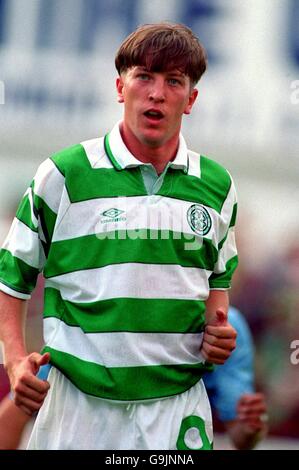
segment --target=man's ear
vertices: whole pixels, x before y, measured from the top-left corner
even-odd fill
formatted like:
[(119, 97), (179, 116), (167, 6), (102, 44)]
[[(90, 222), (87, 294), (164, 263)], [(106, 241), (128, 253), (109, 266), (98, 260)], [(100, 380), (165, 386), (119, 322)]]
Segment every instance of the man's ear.
[(193, 88), (189, 96), (188, 102), (185, 108), (184, 113), (185, 114), (190, 114), (194, 103), (195, 102), (198, 95), (198, 90), (195, 88)]
[(123, 84), (123, 79), (122, 77), (118, 77), (116, 81), (117, 95), (117, 100), (119, 103), (123, 103), (124, 101), (123, 92), (124, 82)]

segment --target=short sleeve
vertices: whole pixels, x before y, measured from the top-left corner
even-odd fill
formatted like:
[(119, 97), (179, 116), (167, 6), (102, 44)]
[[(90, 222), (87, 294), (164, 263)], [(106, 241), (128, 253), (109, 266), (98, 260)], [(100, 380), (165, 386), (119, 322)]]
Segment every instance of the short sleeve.
[(44, 269), (56, 220), (60, 199), (64, 184), (64, 177), (58, 170), (52, 160), (46, 159), (40, 166), (30, 186), (25, 193), (21, 201), (7, 237), (0, 251), (0, 290), (17, 298), (28, 300), (36, 284), (38, 275)]
[(233, 181), (231, 180), (230, 188), (221, 210), (219, 227), (218, 258), (214, 266), (214, 270), (209, 279), (209, 285), (210, 289), (229, 289), (231, 286), (231, 282), (233, 274), (238, 264), (238, 258), (235, 237), (235, 227), (237, 212), (237, 200), (235, 187)]

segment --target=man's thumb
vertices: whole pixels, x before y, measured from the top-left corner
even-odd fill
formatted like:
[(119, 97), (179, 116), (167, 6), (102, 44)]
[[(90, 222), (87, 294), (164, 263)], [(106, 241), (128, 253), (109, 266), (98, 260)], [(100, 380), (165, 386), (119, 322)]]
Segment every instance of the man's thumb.
[(225, 326), (227, 323), (227, 314), (224, 309), (220, 308), (218, 308), (215, 313), (215, 316), (213, 317), (211, 322), (209, 322), (210, 325), (217, 326)]
[(41, 355), (38, 353), (32, 353), (30, 357), (30, 360), (36, 370), (35, 374), (36, 373), (38, 372), (39, 367), (48, 363), (49, 363), (50, 359), (50, 353), (47, 352), (42, 355)]
[(40, 366), (44, 365), (49, 363), (50, 359), (50, 353), (46, 352), (48, 353), (44, 353), (40, 358), (40, 360), (38, 364)]

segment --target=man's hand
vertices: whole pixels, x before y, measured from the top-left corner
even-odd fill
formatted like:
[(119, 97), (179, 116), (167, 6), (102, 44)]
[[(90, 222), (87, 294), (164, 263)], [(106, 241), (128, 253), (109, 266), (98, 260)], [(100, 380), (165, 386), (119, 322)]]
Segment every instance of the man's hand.
[(237, 419), (247, 425), (254, 433), (260, 431), (267, 429), (267, 410), (264, 395), (261, 393), (255, 393), (251, 394), (244, 394), (240, 399), (237, 406)]
[(264, 438), (268, 431), (268, 420), (267, 409), (264, 395), (261, 393), (253, 393), (251, 394), (245, 394), (241, 396), (237, 405), (237, 415), (235, 420), (225, 423), (227, 430), (236, 449), (242, 450), (246, 450), (254, 448), (258, 442)]
[(13, 393), (14, 393), (14, 401), (17, 406), (30, 416), (35, 412), (39, 410), (42, 405), (45, 398), (50, 387), (50, 385), (47, 381), (38, 379), (36, 376), (40, 366), (47, 364), (50, 360), (50, 354), (46, 353), (42, 355), (36, 352), (34, 352), (19, 360), (19, 361), (7, 369)]
[(200, 351), (205, 360), (214, 364), (223, 364), (229, 357), (236, 346), (236, 338), (237, 334), (235, 329), (227, 322), (227, 314), (223, 308), (217, 308), (215, 315), (206, 325), (202, 343)]

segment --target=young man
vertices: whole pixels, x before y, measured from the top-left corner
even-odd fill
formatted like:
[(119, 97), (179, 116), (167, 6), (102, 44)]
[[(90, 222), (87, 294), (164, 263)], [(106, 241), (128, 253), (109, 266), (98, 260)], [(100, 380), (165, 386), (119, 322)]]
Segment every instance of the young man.
[[(227, 291), (237, 260), (234, 237), (236, 206), (234, 185), (228, 172), (213, 161), (188, 150), (180, 131), (183, 114), (190, 114), (197, 95), (196, 84), (206, 69), (205, 53), (197, 38), (183, 25), (162, 23), (140, 27), (123, 42), (116, 56), (118, 101), (124, 104), (124, 118), (105, 137), (88, 141), (56, 154), (41, 165), (21, 204), (11, 230), (1, 252), (0, 275), (2, 294), (0, 321), (2, 339), (5, 345), (7, 370), (18, 407), (29, 414), (41, 408), (29, 444), (30, 449), (209, 449), (212, 445), (212, 423), (209, 404), (201, 376), (212, 364), (223, 364), (235, 346), (236, 332), (227, 321), (228, 299)], [(41, 269), (46, 279), (44, 317), (45, 346), (42, 354), (27, 354), (22, 333), (22, 311), (24, 300), (28, 299)], [(51, 361), (52, 367), (47, 382), (36, 377), (39, 366)]]

